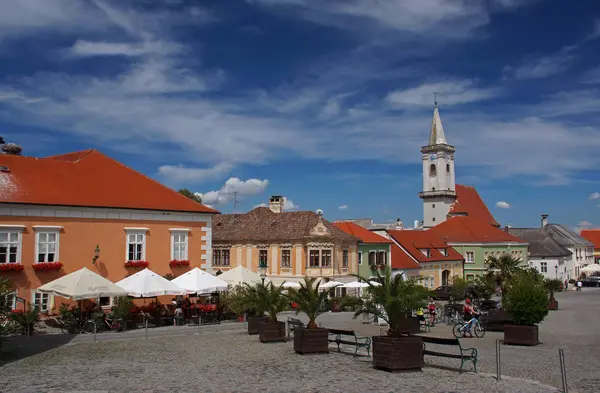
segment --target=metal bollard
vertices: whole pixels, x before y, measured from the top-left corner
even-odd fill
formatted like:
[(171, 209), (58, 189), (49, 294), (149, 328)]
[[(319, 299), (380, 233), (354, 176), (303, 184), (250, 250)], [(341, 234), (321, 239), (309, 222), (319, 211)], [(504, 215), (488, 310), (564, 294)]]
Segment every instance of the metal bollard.
[(496, 361), (497, 365), (496, 369), (497, 373), (497, 381), (501, 381), (501, 365), (500, 344), (500, 340), (496, 340)]
[(148, 339), (148, 321), (146, 318), (145, 323), (145, 339)]
[(200, 314), (198, 318), (199, 327), (202, 326), (202, 317)]
[(564, 355), (564, 351), (563, 349), (559, 349), (559, 356), (561, 373), (563, 393), (568, 393), (568, 386), (566, 372), (565, 360)]
[(95, 322), (93, 322), (94, 326), (94, 343), (97, 343), (97, 326)]
[(247, 328), (247, 313), (244, 313), (244, 327)]

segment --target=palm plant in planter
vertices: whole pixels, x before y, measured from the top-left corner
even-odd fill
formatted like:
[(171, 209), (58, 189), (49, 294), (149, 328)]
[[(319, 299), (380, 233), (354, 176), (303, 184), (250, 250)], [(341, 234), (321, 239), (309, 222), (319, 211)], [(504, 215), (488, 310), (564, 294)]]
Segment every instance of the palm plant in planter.
[(294, 349), (296, 353), (306, 354), (311, 353), (329, 353), (328, 333), (328, 329), (318, 328), (316, 322), (316, 318), (326, 310), (328, 291), (319, 291), (320, 282), (315, 281), (318, 279), (305, 277), (303, 282), (300, 283), (300, 288), (295, 289), (293, 288), (289, 289), (289, 297), (291, 301), (297, 304), (296, 313), (303, 312), (307, 315), (309, 321), (306, 328), (296, 328), (294, 331)]
[(256, 287), (256, 305), (261, 309), (265, 310), (268, 315), (268, 320), (259, 324), (259, 338), (261, 342), (286, 341), (286, 329), (285, 322), (279, 322), (277, 319), (277, 314), (288, 309), (289, 301), (281, 285), (276, 286), (271, 282), (265, 285), (261, 284)]
[(538, 324), (541, 323), (548, 313), (548, 291), (544, 283), (543, 276), (534, 269), (529, 269), (516, 273), (508, 284), (509, 290), (505, 300), (506, 307), (512, 316), (512, 324), (506, 324), (504, 327), (504, 343), (509, 344), (533, 346), (539, 344), (539, 337)]
[(374, 367), (388, 371), (397, 371), (420, 370), (424, 364), (423, 355), (423, 345), (421, 337), (410, 335), (420, 331), (418, 319), (412, 317), (412, 311), (424, 307), (429, 296), (429, 291), (418, 283), (417, 279), (411, 278), (406, 280), (399, 274), (393, 275), (390, 269), (386, 268), (383, 272), (379, 272), (374, 280), (359, 276), (355, 276), (368, 284), (369, 297), (362, 300), (360, 307), (355, 313), (355, 317), (365, 313), (374, 315), (388, 323), (389, 327), (387, 336), (373, 336), (373, 359)]
[(554, 298), (554, 293), (562, 290), (564, 285), (562, 281), (558, 279), (544, 279), (544, 283), (548, 292), (549, 298), (548, 310), (558, 310), (558, 301)]
[(252, 286), (246, 283), (244, 289), (243, 287), (242, 295), (245, 299), (247, 306), (247, 326), (248, 334), (259, 334), (260, 330), (260, 324), (269, 320), (265, 313), (264, 303), (259, 300), (259, 292), (265, 290), (265, 285), (261, 283), (256, 284)]

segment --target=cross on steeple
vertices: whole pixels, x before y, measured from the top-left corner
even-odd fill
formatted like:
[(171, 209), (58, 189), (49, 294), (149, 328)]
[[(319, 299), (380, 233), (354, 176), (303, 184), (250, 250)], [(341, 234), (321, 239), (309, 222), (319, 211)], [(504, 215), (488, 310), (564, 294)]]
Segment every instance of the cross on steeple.
[(437, 94), (439, 93), (435, 92), (434, 93), (434, 107), (436, 108), (438, 107)]

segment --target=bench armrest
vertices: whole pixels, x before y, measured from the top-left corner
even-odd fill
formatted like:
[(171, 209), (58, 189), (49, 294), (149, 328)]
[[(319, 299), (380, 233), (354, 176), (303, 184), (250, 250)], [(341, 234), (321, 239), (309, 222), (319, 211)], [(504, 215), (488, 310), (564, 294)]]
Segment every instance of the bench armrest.
[(356, 336), (356, 340), (357, 342), (362, 341), (360, 344), (369, 345), (371, 344), (371, 338), (369, 337), (362, 337)]
[[(476, 358), (478, 353), (476, 348), (467, 348), (463, 349), (461, 346), (460, 351), (461, 349), (461, 355), (466, 354), (470, 356)], [(469, 354), (470, 351), (470, 355)]]

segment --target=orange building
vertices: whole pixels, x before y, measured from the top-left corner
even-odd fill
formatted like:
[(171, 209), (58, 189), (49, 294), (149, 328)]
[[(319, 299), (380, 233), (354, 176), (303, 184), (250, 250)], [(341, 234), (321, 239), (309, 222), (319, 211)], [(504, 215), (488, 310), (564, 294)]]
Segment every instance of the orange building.
[[(88, 150), (68, 154), (43, 158), (0, 155), (0, 275), (8, 277), (15, 286), (14, 308), (18, 297), (35, 304), (45, 311), (56, 311), (58, 304), (51, 295), (36, 292), (36, 288), (61, 276), (85, 267), (114, 282), (140, 270), (145, 266), (162, 275), (170, 273), (176, 276), (194, 267), (210, 270), (211, 238), (212, 217), (217, 211), (204, 206), (94, 150)], [(112, 299), (100, 299), (102, 305), (110, 305)], [(171, 266), (171, 261), (182, 261), (179, 266)]]

